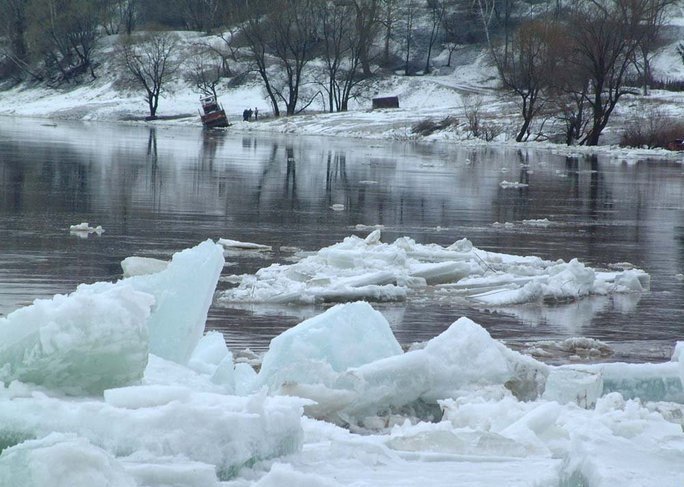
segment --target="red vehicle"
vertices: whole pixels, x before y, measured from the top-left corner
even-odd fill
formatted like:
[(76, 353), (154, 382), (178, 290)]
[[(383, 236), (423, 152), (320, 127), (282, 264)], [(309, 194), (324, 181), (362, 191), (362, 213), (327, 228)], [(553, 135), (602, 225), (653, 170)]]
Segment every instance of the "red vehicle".
[(203, 113), (200, 114), (203, 125), (208, 128), (225, 127), (229, 126), (228, 120), (225, 112), (221, 105), (217, 101), (215, 96), (211, 95), (207, 95), (200, 98)]

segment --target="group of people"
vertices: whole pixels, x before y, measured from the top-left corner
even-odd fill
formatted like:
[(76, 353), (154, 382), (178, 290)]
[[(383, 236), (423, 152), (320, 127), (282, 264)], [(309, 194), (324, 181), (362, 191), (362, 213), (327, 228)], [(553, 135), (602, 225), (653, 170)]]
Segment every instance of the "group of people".
[(243, 112), (243, 121), (251, 121), (252, 117), (253, 114), (254, 116), (254, 120), (258, 120), (258, 108), (255, 107), (254, 110), (250, 109), (245, 109)]

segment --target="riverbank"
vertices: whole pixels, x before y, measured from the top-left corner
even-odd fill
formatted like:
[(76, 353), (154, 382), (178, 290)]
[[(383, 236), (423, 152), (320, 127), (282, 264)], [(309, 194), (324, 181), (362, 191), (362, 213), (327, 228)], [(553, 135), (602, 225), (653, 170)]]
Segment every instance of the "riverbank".
[[(220, 102), (227, 112), (231, 125), (227, 130), (237, 132), (325, 136), (481, 145), (486, 144), (549, 148), (565, 155), (599, 153), (621, 161), (630, 162), (647, 158), (655, 158), (684, 162), (684, 153), (662, 150), (623, 148), (617, 145), (626, 128), (635, 124), (645, 125), (655, 120), (678, 121), (684, 119), (684, 93), (654, 90), (647, 96), (631, 94), (622, 98), (603, 133), (600, 147), (568, 147), (558, 141), (562, 128), (552, 114), (540, 119), (531, 140), (521, 145), (513, 140), (520, 123), (518, 101), (499, 90), (496, 72), (488, 63), (485, 54), (472, 49), (455, 58), (453, 66), (442, 66), (426, 76), (382, 75), (361, 86), (347, 112), (331, 113), (325, 112), (325, 99), (319, 94), (306, 112), (292, 116), (273, 117), (270, 104), (259, 81), (254, 77), (239, 84), (227, 79), (218, 90)], [(167, 86), (167, 92), (160, 100), (157, 120), (147, 122), (148, 111), (143, 92), (124, 86), (110, 61), (115, 40), (110, 40), (110, 48), (101, 49), (100, 77), (78, 86), (68, 85), (53, 89), (42, 85), (22, 85), (0, 92), (0, 116), (46, 119), (54, 123), (64, 120), (145, 124), (155, 126), (200, 126), (198, 90), (179, 78)], [(674, 44), (665, 48), (653, 64), (658, 77), (676, 76), (684, 70)], [(398, 96), (400, 109), (371, 110), (373, 97)], [(257, 108), (260, 117), (247, 122), (242, 120), (243, 110)], [(184, 43), (190, 47), (203, 36), (196, 33), (184, 33)], [(473, 135), (472, 117), (474, 113), (485, 135)], [(436, 64), (444, 62), (437, 55)]]

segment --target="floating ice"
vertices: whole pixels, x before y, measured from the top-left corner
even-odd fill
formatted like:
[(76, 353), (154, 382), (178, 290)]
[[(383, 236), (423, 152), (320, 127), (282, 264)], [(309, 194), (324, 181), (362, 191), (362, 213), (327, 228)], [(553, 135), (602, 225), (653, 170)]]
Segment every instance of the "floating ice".
[(407, 237), (400, 238), (391, 244), (381, 243), (379, 230), (375, 230), (364, 239), (354, 236), (348, 237), (342, 242), (322, 249), (291, 265), (275, 264), (259, 270), (255, 275), (246, 275), (238, 278), (239, 285), (222, 293), (218, 301), (226, 306), (232, 303), (308, 303), (364, 300), (373, 301), (395, 301), (404, 299), (411, 294), (436, 286), (440, 295), (466, 298), (476, 305), (501, 306), (544, 301), (566, 301), (592, 295), (644, 292), (651, 288), (649, 275), (638, 269), (606, 272), (595, 270), (574, 259), (569, 262), (543, 260), (537, 257), (525, 257), (481, 251), (465, 239), (446, 247), (430, 244), (419, 244)]
[(511, 189), (520, 188), (525, 188), (529, 186), (530, 185), (526, 183), (514, 182), (510, 182), (505, 180), (501, 182), (500, 181), (499, 186), (502, 188), (506, 189), (513, 188)]
[[(461, 486), (504, 485), (516, 487), (560, 485), (680, 487), (684, 472), (684, 437), (681, 421), (684, 399), (684, 346), (678, 342), (670, 362), (662, 364), (600, 364), (551, 367), (509, 349), (475, 323), (463, 317), (420, 349), (402, 353), (384, 318), (366, 303), (339, 305), (275, 338), (257, 376), (253, 353), (235, 363), (219, 332), (202, 333), (206, 312), (224, 259), (221, 247), (209, 242), (176, 255), (165, 271), (77, 288), (74, 294), (41, 301), (0, 320), (0, 345), (3, 381), (0, 385), (0, 486), (216, 487), (223, 485), (267, 487), (271, 485), (409, 487), (422, 482), (434, 487)], [(353, 238), (315, 254), (316, 266), (283, 266), (282, 274), (322, 294), (338, 280), (348, 286), (392, 286), (410, 293), (427, 286), (465, 297), (535, 283), (544, 299), (556, 299), (562, 287), (554, 279), (567, 279), (568, 297), (643, 289), (648, 277), (640, 271), (601, 273), (575, 262), (567, 263), (481, 252), (465, 239), (445, 248), (401, 239), (387, 246), (375, 232), (364, 240)], [(154, 345), (167, 356), (146, 355), (146, 324), (149, 320), (174, 339)], [(120, 384), (107, 386), (102, 376), (111, 374), (95, 356), (124, 360)], [(599, 342), (578, 338), (554, 343), (557, 349), (599, 351), (606, 348)], [(301, 417), (302, 412), (365, 431), (359, 436), (325, 422)], [(86, 392), (104, 390), (100, 397), (70, 398), (62, 392)], [(36, 366), (37, 386), (17, 381), (32, 379)], [(301, 398), (266, 395), (269, 391)], [(23, 326), (6, 327), (8, 320)]]
[(601, 373), (582, 370), (579, 370), (571, 366), (551, 368), (550, 372), (545, 384), (545, 388), (542, 398), (549, 400), (556, 401), (562, 404), (572, 403), (585, 408), (594, 407), (598, 398), (603, 394), (603, 379)]
[(301, 447), (302, 435), (300, 420), (303, 401), (296, 398), (268, 397), (264, 395), (241, 397), (210, 393), (198, 393), (182, 387), (161, 387), (152, 385), (110, 390), (105, 392), (105, 402), (94, 400), (66, 400), (41, 394), (17, 395), (8, 390), (0, 392), (0, 445), (12, 446), (28, 439), (40, 439), (54, 432), (77, 435), (99, 448), (118, 458), (136, 454), (136, 460), (152, 463), (161, 458), (174, 457), (215, 466), (219, 478), (225, 480), (231, 477), (243, 466), (259, 460), (295, 453)]
[(192, 248), (176, 253), (166, 269), (155, 274), (131, 277), (121, 281), (129, 284), (138, 290), (152, 294), (157, 302), (148, 321), (150, 340), (150, 352), (160, 357), (183, 364), (187, 363), (192, 352), (203, 335), (207, 314), (213, 299), (214, 291), (224, 264), (223, 248), (208, 240)]
[(163, 271), (168, 267), (169, 263), (168, 261), (158, 259), (132, 256), (124, 259), (121, 263), (124, 278), (140, 275), (148, 275)]
[(0, 457), (0, 486), (41, 487), (86, 487), (101, 486), (124, 487), (139, 487), (134, 479), (112, 455), (100, 448), (92, 445), (89, 441), (76, 435), (52, 433), (38, 440), (27, 441), (3, 451)]
[(264, 251), (268, 251), (273, 250), (271, 246), (256, 243), (246, 242), (222, 238), (220, 238), (217, 243), (226, 249), (239, 250)]
[(656, 364), (629, 364), (625, 363), (579, 364), (575, 366), (578, 370), (600, 374), (603, 380), (602, 394), (617, 392), (627, 399), (634, 399), (638, 398), (644, 401), (669, 401), (684, 404), (684, 382), (681, 376), (681, 363), (674, 361)]
[[(402, 354), (384, 333), (373, 332), (377, 338), (350, 340), (350, 336), (339, 338), (338, 324), (346, 310), (368, 314), (365, 304), (358, 303), (332, 308), (336, 320), (326, 319), (326, 314), (304, 322), (273, 340), (272, 347), (266, 355), (260, 376), (261, 381), (272, 386), (272, 390), (315, 400), (317, 405), (306, 409), (309, 414), (336, 422), (348, 422), (359, 424), (366, 417), (405, 407), (422, 409), (421, 404), (436, 405), (438, 400), (460, 395), (460, 389), (491, 384), (505, 384), (520, 397), (535, 398), (541, 394), (547, 370), (546, 366), (529, 357), (523, 356), (494, 341), (482, 327), (465, 318), (459, 319), (445, 332), (429, 341), (423, 349)], [(388, 356), (370, 361), (374, 354)], [(339, 357), (335, 347), (342, 343)], [(292, 368), (288, 363), (288, 357), (292, 357)], [(380, 332), (387, 325), (381, 323)], [(354, 367), (354, 361), (362, 364)]]
[(91, 286), (82, 285), (71, 295), (57, 295), (53, 298), (36, 300), (32, 305), (17, 310), (0, 320), (0, 382), (8, 383), (14, 380), (34, 383), (72, 394), (101, 393), (103, 389), (129, 384), (142, 378), (148, 356), (148, 334), (147, 323), (154, 300), (150, 294), (136, 291), (130, 286), (100, 283)]
[(100, 236), (105, 230), (99, 225), (95, 227), (90, 226), (88, 222), (81, 222), (83, 223), (76, 224), (69, 227), (71, 233), (80, 233), (87, 234), (94, 233)]
[(260, 383), (269, 386), (273, 391), (287, 383), (323, 384), (330, 385), (339, 374), (350, 368), (402, 353), (401, 347), (394, 336), (387, 321), (382, 314), (363, 301), (349, 304), (339, 305), (286, 331), (272, 340), (268, 351), (264, 357), (259, 376)]

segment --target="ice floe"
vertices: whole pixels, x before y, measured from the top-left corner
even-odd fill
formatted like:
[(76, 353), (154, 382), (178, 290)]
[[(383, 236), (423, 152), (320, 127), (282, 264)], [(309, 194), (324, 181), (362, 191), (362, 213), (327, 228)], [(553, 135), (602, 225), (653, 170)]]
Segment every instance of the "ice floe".
[[(126, 278), (117, 282), (82, 285), (72, 294), (39, 301), (2, 319), (0, 329), (0, 485), (72, 487), (267, 487), (275, 485), (385, 487), (425, 485), (450, 487), (456, 477), (460, 486), (534, 486), (641, 487), (648, 485), (679, 487), (684, 476), (684, 342), (677, 343), (670, 361), (656, 364), (597, 363), (551, 366), (510, 349), (469, 318), (458, 318), (449, 328), (420, 347), (403, 352), (384, 317), (367, 302), (341, 303), (275, 337), (259, 365), (255, 353), (229, 351), (220, 332), (201, 333), (223, 262), (223, 247), (209, 241), (177, 254), (159, 272)], [(379, 232), (364, 239), (352, 238), (310, 257), (334, 260), (342, 269), (367, 268), (366, 258), (394, 274), (394, 286), (436, 286), (470, 267), (496, 275), (543, 269), (547, 283), (560, 263), (482, 252), (463, 239), (450, 247), (426, 246), (402, 238), (390, 245), (380, 243)], [(611, 347), (585, 337), (550, 344), (568, 353), (583, 349), (594, 358), (606, 358)], [(582, 284), (596, 286), (596, 271), (571, 263), (559, 271), (583, 276)], [(641, 271), (612, 272), (609, 282), (639, 280)], [(297, 268), (291, 275), (304, 275), (306, 268)], [(352, 274), (338, 276), (351, 282)], [(576, 283), (572, 296), (580, 296)]]
[(341, 242), (325, 248), (292, 264), (275, 264), (259, 270), (253, 275), (239, 276), (236, 280), (238, 286), (223, 292), (218, 299), (221, 304), (240, 303), (298, 303), (302, 304), (359, 300), (378, 301), (402, 301), (412, 293), (432, 287), (442, 292), (465, 298), (480, 305), (501, 306), (544, 301), (567, 301), (593, 295), (607, 295), (617, 293), (643, 292), (650, 289), (650, 276), (642, 270), (605, 271), (595, 270), (574, 259), (569, 262), (544, 260), (533, 256), (526, 257), (483, 251), (474, 247), (470, 241), (463, 239), (445, 247), (434, 244), (421, 244), (408, 237), (402, 237), (389, 244), (381, 242), (381, 230), (375, 230), (365, 238), (350, 236)]

